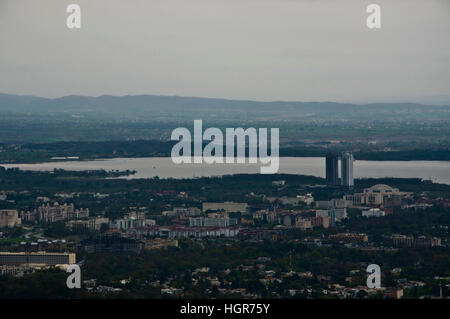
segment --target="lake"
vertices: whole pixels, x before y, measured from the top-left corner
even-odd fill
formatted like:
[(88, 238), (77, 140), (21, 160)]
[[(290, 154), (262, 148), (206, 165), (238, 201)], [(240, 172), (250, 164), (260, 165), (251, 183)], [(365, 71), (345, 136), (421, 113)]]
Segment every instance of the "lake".
[[(125, 178), (150, 178), (156, 176), (163, 178), (187, 178), (247, 173), (260, 173), (260, 164), (183, 164), (177, 165), (173, 163), (170, 157), (152, 157), (150, 158), (119, 158), (82, 161), (68, 161), (31, 164), (0, 164), (6, 168), (17, 167), (23, 170), (30, 170), (49, 171), (54, 169), (77, 170), (93, 170), (97, 169), (112, 170), (137, 170), (136, 174)], [(365, 177), (378, 178), (389, 177), (406, 178), (419, 178), (432, 180), (437, 183), (450, 184), (450, 161), (362, 161), (356, 160), (354, 164), (354, 178), (361, 178)], [(280, 157), (280, 167), (278, 173), (309, 175), (321, 177), (325, 177), (325, 158), (315, 157)]]

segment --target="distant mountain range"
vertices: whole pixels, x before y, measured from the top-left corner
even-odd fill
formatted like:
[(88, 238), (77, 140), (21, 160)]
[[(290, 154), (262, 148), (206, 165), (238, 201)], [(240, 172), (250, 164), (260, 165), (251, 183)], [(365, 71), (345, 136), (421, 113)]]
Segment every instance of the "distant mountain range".
[(72, 95), (54, 99), (23, 95), (0, 94), (0, 113), (9, 114), (45, 115), (88, 118), (93, 119), (113, 119), (142, 121), (159, 119), (164, 120), (184, 120), (197, 118), (201, 119), (222, 120), (293, 121), (352, 120), (386, 120), (390, 121), (419, 120), (450, 120), (450, 106), (441, 106), (405, 103), (352, 104), (328, 102), (306, 102), (284, 101), (262, 102), (257, 101), (171, 96), (149, 95), (119, 96), (104, 95), (96, 97)]

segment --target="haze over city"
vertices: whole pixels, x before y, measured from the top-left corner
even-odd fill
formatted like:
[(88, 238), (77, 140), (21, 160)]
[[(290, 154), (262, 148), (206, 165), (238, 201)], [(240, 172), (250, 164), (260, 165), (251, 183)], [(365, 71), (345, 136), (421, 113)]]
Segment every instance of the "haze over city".
[(119, 1), (115, 0), (77, 1), (81, 8), (82, 29), (72, 31), (66, 27), (66, 7), (71, 1), (41, 0), (3, 0), (0, 4), (0, 41), (2, 45), (0, 64), (0, 92), (55, 97), (74, 94), (98, 96), (105, 94), (120, 95), (155, 94), (258, 100), (327, 101), (360, 103), (381, 102), (413, 102), (429, 104), (450, 104), (450, 44), (448, 40), (450, 3), (445, 0), (377, 1), (382, 10), (382, 29), (369, 30), (365, 25), (367, 3), (363, 1), (297, 0), (191, 0)]

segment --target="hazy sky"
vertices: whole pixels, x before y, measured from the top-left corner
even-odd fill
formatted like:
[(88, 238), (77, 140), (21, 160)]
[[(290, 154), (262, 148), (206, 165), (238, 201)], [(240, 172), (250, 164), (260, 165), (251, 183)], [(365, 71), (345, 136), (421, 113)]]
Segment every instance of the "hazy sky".
[[(72, 94), (95, 95), (156, 94), (266, 100), (339, 101), (362, 102), (385, 101), (406, 101), (436, 103), (450, 103), (450, 0), (162, 0), (0, 0), (0, 92), (55, 97)], [(369, 30), (366, 25), (366, 6), (371, 3), (378, 3), (382, 9), (382, 30)], [(70, 31), (66, 26), (66, 6), (72, 3), (80, 4), (82, 12), (82, 29)]]

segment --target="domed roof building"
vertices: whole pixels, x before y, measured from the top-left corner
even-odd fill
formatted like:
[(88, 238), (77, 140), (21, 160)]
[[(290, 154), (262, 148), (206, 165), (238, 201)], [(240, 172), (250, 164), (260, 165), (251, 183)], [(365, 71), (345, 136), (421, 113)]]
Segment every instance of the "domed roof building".
[(364, 189), (364, 193), (392, 193), (399, 192), (399, 189), (393, 188), (388, 185), (384, 184), (378, 184), (366, 189)]
[(412, 195), (412, 192), (402, 192), (397, 189), (385, 184), (377, 184), (369, 188), (364, 189), (363, 193), (357, 193), (349, 195), (344, 196), (345, 200), (351, 203), (352, 206), (367, 206), (378, 207), (376, 206), (390, 207), (401, 206), (403, 200)]

